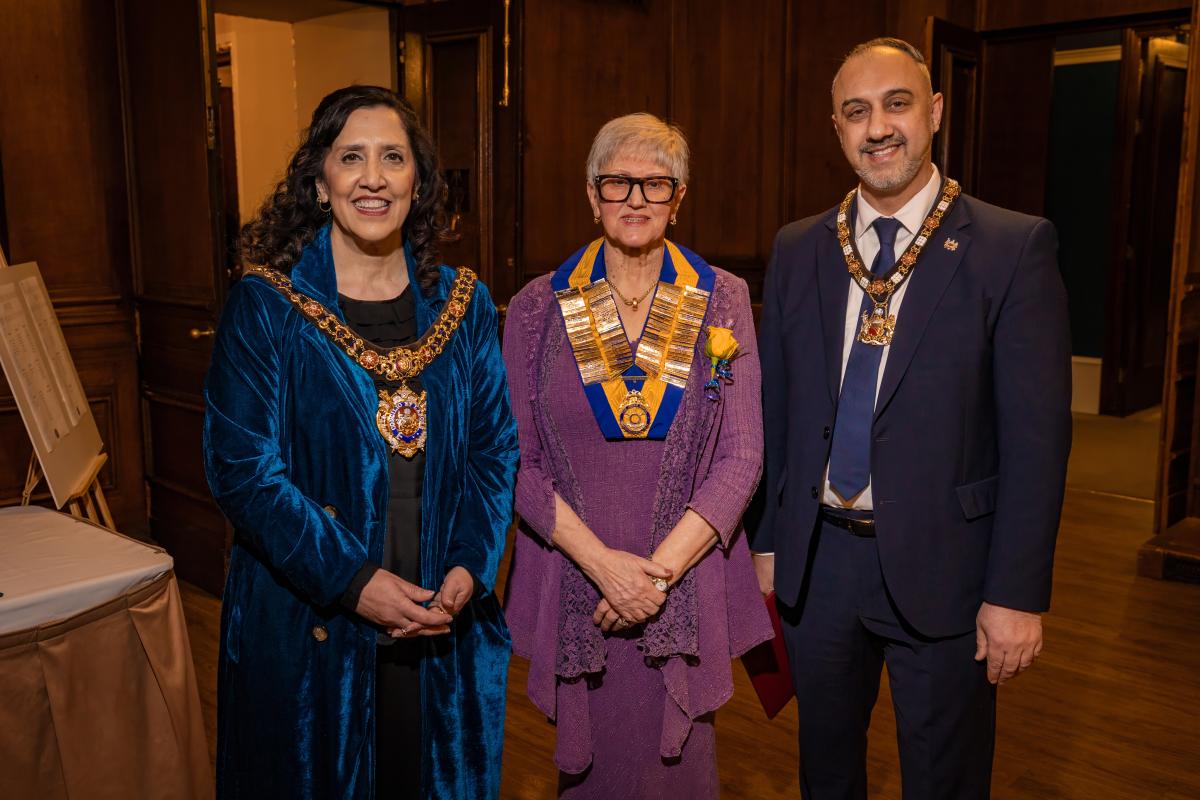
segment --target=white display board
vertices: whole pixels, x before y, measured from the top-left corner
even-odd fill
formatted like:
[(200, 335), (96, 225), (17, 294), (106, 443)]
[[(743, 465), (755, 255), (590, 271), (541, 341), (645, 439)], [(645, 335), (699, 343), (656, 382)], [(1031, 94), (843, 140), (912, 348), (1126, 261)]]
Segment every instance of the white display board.
[(102, 459), (102, 441), (37, 265), (33, 262), (5, 268), (0, 254), (0, 364), (13, 394), (56, 505), (59, 509), (72, 497), (85, 491), (96, 470), (97, 461)]

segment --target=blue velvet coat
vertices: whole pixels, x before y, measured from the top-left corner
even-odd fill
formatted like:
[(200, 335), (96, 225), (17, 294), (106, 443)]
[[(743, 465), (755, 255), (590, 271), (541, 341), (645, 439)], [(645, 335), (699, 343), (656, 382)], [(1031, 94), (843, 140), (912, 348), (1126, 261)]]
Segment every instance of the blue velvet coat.
[[(218, 703), (218, 796), (226, 798), (374, 798), (375, 630), (339, 606), (340, 596), (365, 560), (382, 561), (388, 497), (388, 447), (375, 428), (377, 394), (372, 380), (268, 283), (251, 275), (234, 286), (219, 327), (206, 388), (205, 467), (214, 496), (236, 530), (222, 608)], [(497, 337), (497, 314), (487, 289), (479, 283), (465, 319), (444, 352), (420, 376), (429, 401), (421, 543), (422, 585), (436, 589), (451, 566), (462, 565), (475, 576), (479, 590), (422, 667), (423, 796), (431, 798), (495, 798), (499, 792), (509, 634), (492, 589), (511, 516), (518, 442)], [(295, 288), (337, 313), (337, 286), (326, 226), (290, 272)], [(416, 291), (417, 330), (426, 331), (445, 303), (455, 272), (445, 266), (432, 294)]]

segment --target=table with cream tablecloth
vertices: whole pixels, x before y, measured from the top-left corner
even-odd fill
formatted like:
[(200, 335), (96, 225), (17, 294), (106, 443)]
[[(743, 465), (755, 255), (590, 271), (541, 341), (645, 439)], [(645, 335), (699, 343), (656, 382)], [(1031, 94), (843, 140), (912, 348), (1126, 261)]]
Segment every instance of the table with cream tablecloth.
[(0, 707), (0, 798), (50, 800), (61, 798), (179, 799), (212, 798), (213, 784), (191, 652), (172, 559), (163, 550), (60, 513), (37, 507), (0, 508)]

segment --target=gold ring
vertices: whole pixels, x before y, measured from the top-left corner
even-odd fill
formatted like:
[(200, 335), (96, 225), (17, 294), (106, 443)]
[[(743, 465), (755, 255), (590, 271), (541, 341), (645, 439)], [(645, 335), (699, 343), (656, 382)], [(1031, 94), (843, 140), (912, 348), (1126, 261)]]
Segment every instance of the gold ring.
[(407, 636), (408, 632), (406, 628), (400, 628), (398, 629), (399, 633), (399, 637), (403, 637)]

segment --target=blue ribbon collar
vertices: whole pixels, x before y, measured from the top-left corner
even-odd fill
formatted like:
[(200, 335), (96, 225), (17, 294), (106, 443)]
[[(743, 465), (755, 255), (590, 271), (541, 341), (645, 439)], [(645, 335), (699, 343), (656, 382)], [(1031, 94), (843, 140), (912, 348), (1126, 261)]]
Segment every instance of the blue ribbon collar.
[(605, 272), (604, 240), (599, 238), (570, 256), (550, 278), (588, 402), (604, 437), (609, 440), (644, 439), (665, 439), (680, 405), (692, 365), (697, 339), (703, 326), (715, 280), (715, 271), (698, 255), (669, 241), (665, 242), (662, 268), (645, 327), (634, 351), (631, 347)]

